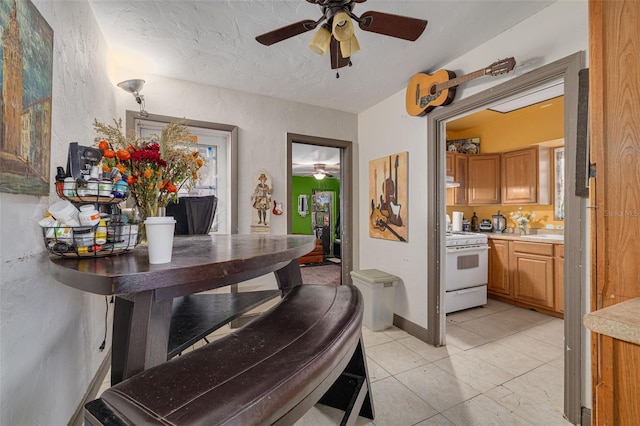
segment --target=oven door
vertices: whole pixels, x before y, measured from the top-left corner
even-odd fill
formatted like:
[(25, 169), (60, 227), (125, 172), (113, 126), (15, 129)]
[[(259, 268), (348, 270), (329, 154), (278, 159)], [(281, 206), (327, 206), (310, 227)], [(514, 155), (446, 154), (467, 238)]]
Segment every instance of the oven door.
[(476, 245), (472, 246), (468, 246), (446, 247), (446, 291), (461, 289), (487, 284), (488, 280), (488, 245)]

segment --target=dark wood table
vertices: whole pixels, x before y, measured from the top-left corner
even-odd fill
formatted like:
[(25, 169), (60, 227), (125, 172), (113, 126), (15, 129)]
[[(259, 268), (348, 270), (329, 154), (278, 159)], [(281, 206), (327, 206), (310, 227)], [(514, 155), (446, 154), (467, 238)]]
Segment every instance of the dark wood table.
[[(114, 316), (112, 350), (112, 384), (163, 362), (208, 333), (276, 295), (280, 295), (302, 282), (297, 258), (314, 249), (315, 237), (299, 235), (199, 235), (195, 236), (175, 236), (172, 261), (166, 264), (150, 265), (146, 246), (140, 246), (125, 255), (101, 258), (69, 258), (51, 257), (51, 273), (56, 280), (73, 288), (101, 295), (117, 295)], [(279, 289), (274, 291), (211, 295), (195, 295), (200, 292), (239, 283), (274, 271)]]

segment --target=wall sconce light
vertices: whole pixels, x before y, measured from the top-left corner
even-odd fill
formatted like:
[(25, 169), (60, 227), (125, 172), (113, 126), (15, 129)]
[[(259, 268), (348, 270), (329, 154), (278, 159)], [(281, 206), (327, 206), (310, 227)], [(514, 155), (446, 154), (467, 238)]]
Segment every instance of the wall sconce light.
[(119, 83), (116, 85), (125, 91), (132, 94), (137, 102), (140, 106), (140, 110), (139, 114), (143, 117), (148, 117), (148, 113), (145, 109), (145, 105), (144, 96), (139, 93), (142, 89), (146, 80), (138, 79), (133, 79), (129, 80), (126, 80)]

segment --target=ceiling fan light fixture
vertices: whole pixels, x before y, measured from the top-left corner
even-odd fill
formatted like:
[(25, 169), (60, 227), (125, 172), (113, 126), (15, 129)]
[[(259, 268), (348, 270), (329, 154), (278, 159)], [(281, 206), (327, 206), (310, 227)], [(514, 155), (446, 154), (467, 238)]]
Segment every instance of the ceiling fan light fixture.
[(360, 48), (357, 38), (356, 38), (355, 33), (349, 40), (340, 42), (340, 47), (341, 53), (343, 58), (349, 58), (354, 53), (359, 52)]
[(354, 26), (352, 21), (348, 14), (344, 11), (340, 11), (334, 15), (333, 19), (332, 30), (333, 35), (337, 40), (341, 42), (348, 41), (354, 34)]
[(316, 31), (310, 43), (309, 44), (309, 48), (316, 53), (320, 55), (325, 55), (329, 48), (331, 40), (331, 34), (328, 28), (323, 25)]
[(321, 180), (325, 178), (326, 176), (326, 174), (322, 172), (317, 172), (313, 174), (313, 177), (317, 180)]

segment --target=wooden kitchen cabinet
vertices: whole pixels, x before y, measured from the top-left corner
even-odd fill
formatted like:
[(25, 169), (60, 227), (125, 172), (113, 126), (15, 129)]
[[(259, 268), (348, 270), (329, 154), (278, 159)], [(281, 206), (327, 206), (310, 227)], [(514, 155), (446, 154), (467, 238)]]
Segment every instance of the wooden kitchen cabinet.
[(488, 281), (487, 292), (492, 298), (522, 307), (535, 309), (545, 314), (551, 315), (562, 318), (564, 309), (564, 245), (532, 242), (511, 238), (489, 237)]
[(446, 176), (454, 176), (455, 178), (455, 167), (454, 162), (455, 154), (453, 153), (449, 153), (449, 151), (446, 155)]
[(452, 153), (448, 152), (446, 155), (446, 175), (454, 177), (454, 181), (460, 184), (460, 186), (456, 188), (447, 188), (447, 205), (468, 205), (468, 169), (467, 154)]
[(489, 239), (489, 247), (488, 284), (487, 289), (489, 293), (502, 296), (510, 296), (509, 275), (509, 240)]
[(468, 182), (469, 190), (468, 203), (471, 205), (483, 205), (500, 204), (501, 200), (501, 171), (501, 154), (479, 154), (468, 157)]
[(511, 241), (510, 246), (510, 260), (512, 293), (514, 300), (554, 310), (555, 295), (554, 290), (554, 267), (553, 244), (527, 242), (523, 241)]
[(549, 147), (537, 146), (503, 153), (501, 157), (501, 176), (502, 180), (501, 199), (502, 205), (521, 205), (534, 204), (547, 205), (551, 203), (550, 193), (551, 165), (551, 156)]
[(556, 311), (564, 313), (564, 245), (558, 244), (554, 246), (554, 305)]

